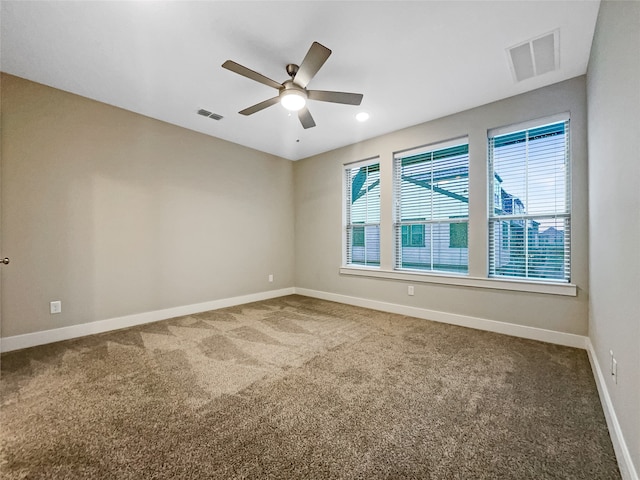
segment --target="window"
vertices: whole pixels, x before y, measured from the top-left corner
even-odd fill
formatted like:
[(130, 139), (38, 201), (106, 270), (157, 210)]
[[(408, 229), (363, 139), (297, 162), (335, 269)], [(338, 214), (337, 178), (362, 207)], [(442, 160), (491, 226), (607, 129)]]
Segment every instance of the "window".
[(459, 273), (468, 273), (468, 254), (466, 230), (468, 219), (468, 202), (469, 165), (468, 142), (466, 138), (395, 155), (395, 169), (394, 190), (396, 199), (395, 250), (396, 269), (407, 269)]
[(424, 225), (418, 224), (414, 224), (410, 225), (402, 225), (402, 247), (425, 247), (424, 234)]
[(495, 130), (489, 132), (489, 172), (491, 199), (489, 207), (489, 276), (494, 277), (511, 277), (568, 283), (570, 279), (570, 170), (569, 147), (569, 116), (563, 118), (538, 122), (533, 127)]
[(349, 165), (345, 167), (346, 207), (346, 265), (380, 266), (380, 163), (364, 163), (366, 164)]
[(468, 223), (450, 223), (450, 248), (468, 248)]
[(353, 225), (352, 230), (352, 247), (365, 247), (365, 228), (362, 226)]

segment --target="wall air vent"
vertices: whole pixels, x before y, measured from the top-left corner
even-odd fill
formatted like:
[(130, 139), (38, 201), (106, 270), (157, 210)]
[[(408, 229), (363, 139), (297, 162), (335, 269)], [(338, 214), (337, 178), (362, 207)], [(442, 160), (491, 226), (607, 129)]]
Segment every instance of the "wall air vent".
[(559, 30), (554, 31), (519, 44), (507, 49), (509, 59), (509, 63), (516, 82), (522, 81), (526, 79), (559, 69)]
[(220, 120), (224, 117), (223, 116), (209, 111), (204, 109), (200, 109), (197, 113), (200, 115), (216, 120)]

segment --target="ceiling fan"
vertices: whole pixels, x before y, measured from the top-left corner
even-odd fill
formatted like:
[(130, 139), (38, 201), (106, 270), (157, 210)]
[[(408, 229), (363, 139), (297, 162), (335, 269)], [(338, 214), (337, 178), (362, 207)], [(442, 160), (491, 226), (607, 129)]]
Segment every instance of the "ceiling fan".
[(242, 115), (251, 115), (279, 102), (287, 109), (291, 111), (297, 111), (299, 119), (303, 127), (307, 129), (316, 126), (315, 122), (306, 105), (306, 100), (312, 100), (352, 105), (360, 105), (363, 94), (330, 91), (308, 90), (306, 87), (326, 61), (331, 54), (332, 50), (314, 41), (300, 65), (290, 64), (286, 65), (286, 71), (291, 78), (281, 84), (261, 74), (230, 60), (223, 62), (222, 67), (253, 80), (279, 90), (278, 96), (269, 99), (240, 111)]

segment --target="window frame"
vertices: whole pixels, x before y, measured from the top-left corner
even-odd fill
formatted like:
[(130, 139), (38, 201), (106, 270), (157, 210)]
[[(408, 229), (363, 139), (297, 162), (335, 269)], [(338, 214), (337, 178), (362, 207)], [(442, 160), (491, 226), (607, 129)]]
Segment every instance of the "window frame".
[[(343, 239), (342, 243), (343, 255), (342, 265), (345, 267), (366, 268), (380, 268), (380, 217), (382, 205), (379, 197), (378, 200), (378, 222), (354, 222), (351, 218), (351, 211), (353, 204), (351, 186), (352, 181), (351, 172), (356, 169), (361, 169), (367, 167), (377, 166), (378, 176), (380, 177), (380, 170), (381, 166), (379, 157), (373, 157), (367, 159), (349, 163), (343, 164), (343, 184), (344, 188), (343, 209)], [(378, 261), (367, 261), (367, 228), (377, 228), (378, 232), (378, 243), (377, 247), (378, 257)], [(364, 262), (353, 262), (353, 248), (364, 248)], [(363, 244), (358, 246), (354, 243), (355, 237), (353, 233), (356, 229), (362, 230)], [(368, 193), (375, 188), (380, 189), (381, 177), (378, 180), (374, 182), (375, 186), (371, 186), (365, 193), (368, 200)]]
[[(489, 198), (487, 204), (488, 263), (487, 278), (511, 281), (532, 281), (553, 284), (571, 284), (571, 261), (572, 243), (571, 238), (572, 192), (571, 125), (570, 114), (568, 112), (532, 120), (503, 127), (487, 130), (487, 173)], [(564, 147), (564, 186), (563, 199), (565, 210), (558, 213), (556, 209), (529, 214), (524, 211), (525, 206), (519, 198), (513, 196), (511, 212), (496, 214), (496, 186), (502, 183), (500, 176), (495, 170), (494, 160), (495, 138), (510, 135), (524, 134), (526, 155), (528, 156), (529, 142), (536, 140), (528, 137), (530, 131), (550, 127), (563, 123)], [(529, 253), (536, 240), (537, 232), (533, 232), (540, 220), (563, 222), (562, 278), (545, 277), (529, 273), (534, 270), (536, 264), (535, 253)], [(519, 237), (512, 231), (517, 225), (522, 231), (522, 235), (523, 261), (524, 275), (510, 274), (508, 269), (497, 265), (500, 261), (496, 255), (497, 250), (512, 251), (517, 245), (513, 244)], [(529, 192), (528, 170), (525, 170), (525, 191)], [(516, 199), (522, 206), (521, 211), (513, 212)], [(500, 229), (501, 238), (495, 239), (496, 227)], [(508, 239), (504, 238), (505, 225), (507, 227)], [(522, 226), (513, 224), (522, 221)], [(551, 270), (542, 270), (546, 274)]]
[[(393, 270), (400, 272), (412, 272), (423, 275), (439, 274), (468, 276), (469, 262), (469, 251), (467, 246), (466, 261), (462, 271), (454, 269), (453, 265), (442, 264), (436, 265), (433, 244), (437, 242), (443, 243), (441, 237), (433, 234), (433, 227), (441, 227), (455, 223), (469, 223), (469, 170), (470, 166), (469, 147), (469, 137), (465, 135), (448, 140), (429, 144), (394, 153), (393, 158), (393, 174), (394, 222), (393, 226), (394, 234), (393, 242), (394, 248)], [(429, 188), (431, 192), (429, 203), (431, 207), (431, 217), (418, 220), (408, 219), (402, 220), (402, 187), (403, 183), (402, 174), (405, 159), (432, 154), (432, 159), (416, 159), (414, 163), (407, 163), (417, 165), (430, 162), (433, 171), (433, 165), (438, 165), (437, 160), (445, 161), (459, 156), (455, 154), (448, 155), (438, 158), (433, 158), (436, 154), (461, 147), (465, 151), (462, 155), (466, 154), (466, 171), (466, 215), (456, 215), (445, 217), (433, 214), (433, 207), (440, 208), (445, 204), (432, 202), (434, 193), (438, 188), (438, 193), (442, 193), (439, 186), (434, 181)], [(423, 230), (422, 238), (424, 243), (417, 248), (426, 247), (427, 231), (428, 225), (430, 238), (428, 255), (430, 260), (422, 266), (410, 261), (404, 262), (405, 248), (411, 248), (415, 246), (405, 244), (403, 232), (406, 226), (412, 227), (419, 224)], [(445, 241), (445, 246), (459, 256), (461, 248), (451, 248), (450, 241)], [(421, 201), (412, 197), (407, 199), (409, 203)], [(438, 255), (445, 251), (437, 250)], [(450, 233), (450, 226), (445, 230)]]

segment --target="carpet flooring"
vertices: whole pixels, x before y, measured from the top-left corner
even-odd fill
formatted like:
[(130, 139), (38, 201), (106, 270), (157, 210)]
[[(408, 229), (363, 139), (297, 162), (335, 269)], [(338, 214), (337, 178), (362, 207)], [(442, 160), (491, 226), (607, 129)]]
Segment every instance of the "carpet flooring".
[(0, 472), (3, 479), (535, 479), (620, 479), (620, 475), (585, 351), (375, 311), (294, 295), (3, 354), (1, 360), (1, 419)]

